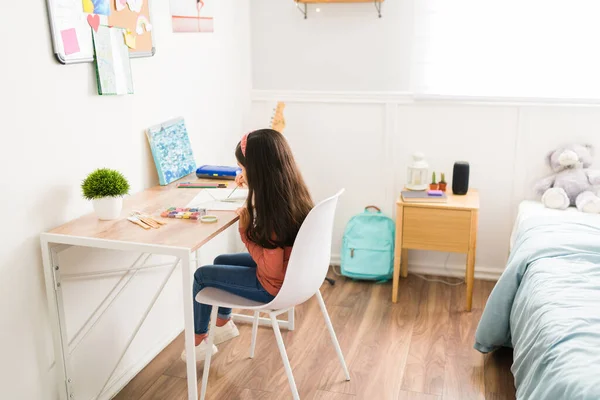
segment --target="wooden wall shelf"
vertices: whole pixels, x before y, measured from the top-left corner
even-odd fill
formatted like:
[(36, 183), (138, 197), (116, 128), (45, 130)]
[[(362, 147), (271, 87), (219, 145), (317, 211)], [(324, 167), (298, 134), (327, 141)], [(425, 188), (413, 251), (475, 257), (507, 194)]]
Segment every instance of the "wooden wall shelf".
[(308, 12), (307, 8), (308, 4), (330, 4), (353, 3), (372, 3), (374, 4), (378, 14), (378, 17), (381, 18), (381, 7), (384, 0), (294, 0), (300, 12), (304, 15), (304, 19), (307, 19)]
[(380, 3), (384, 1), (385, 0), (297, 0), (298, 3), (306, 3), (310, 4), (317, 3), (371, 3), (376, 2)]

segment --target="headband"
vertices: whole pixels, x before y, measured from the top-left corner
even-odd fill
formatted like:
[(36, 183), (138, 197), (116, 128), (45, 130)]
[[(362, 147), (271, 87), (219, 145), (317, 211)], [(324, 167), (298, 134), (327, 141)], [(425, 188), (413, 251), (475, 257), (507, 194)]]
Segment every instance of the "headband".
[(246, 151), (247, 141), (249, 133), (248, 133), (244, 135), (241, 140), (241, 151), (245, 158), (246, 155)]

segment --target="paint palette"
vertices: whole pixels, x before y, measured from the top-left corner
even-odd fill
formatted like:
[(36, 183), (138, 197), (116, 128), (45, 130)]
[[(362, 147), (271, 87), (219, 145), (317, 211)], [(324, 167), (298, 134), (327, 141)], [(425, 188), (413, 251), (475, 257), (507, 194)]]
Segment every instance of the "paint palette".
[(171, 207), (161, 213), (161, 217), (166, 218), (186, 219), (197, 220), (201, 220), (199, 219), (207, 214), (206, 209), (202, 208), (183, 208)]

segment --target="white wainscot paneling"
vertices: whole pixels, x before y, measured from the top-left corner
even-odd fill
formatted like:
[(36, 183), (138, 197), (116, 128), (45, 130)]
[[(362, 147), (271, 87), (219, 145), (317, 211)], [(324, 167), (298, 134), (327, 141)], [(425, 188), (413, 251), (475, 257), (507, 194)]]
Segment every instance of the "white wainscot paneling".
[[(407, 167), (413, 152), (424, 151), (433, 171), (445, 172), (450, 186), (453, 163), (461, 159), (471, 163), (470, 187), (479, 189), (481, 202), (476, 270), (476, 278), (496, 279), (504, 269), (509, 250), (508, 243), (518, 204), (522, 200), (536, 197), (531, 190), (533, 182), (549, 172), (544, 160), (549, 151), (560, 144), (571, 142), (591, 143), (600, 150), (600, 135), (595, 134), (600, 128), (600, 108), (579, 106), (475, 103), (444, 101), (413, 101), (407, 94), (395, 93), (264, 91), (253, 91), (253, 128), (262, 127), (277, 100), (286, 100), (287, 135), (316, 201), (344, 186), (348, 191), (342, 200), (336, 222), (332, 262), (339, 263), (340, 242), (346, 221), (369, 203), (378, 204), (389, 215), (394, 216), (394, 202), (405, 184)], [(465, 267), (465, 255), (412, 251), (409, 264), (410, 271), (462, 277)], [(596, 151), (596, 165), (600, 168), (600, 157)]]
[[(393, 202), (386, 198), (386, 174), (390, 174), (384, 145), (384, 108), (380, 105), (336, 104), (288, 103), (285, 113), (287, 123), (285, 134), (291, 144), (294, 154), (315, 201), (321, 200), (343, 188), (347, 190), (341, 199), (336, 218), (333, 246), (333, 253), (339, 254), (344, 226), (352, 216), (362, 211), (366, 205), (374, 204), (380, 206), (386, 214), (391, 215)], [(261, 102), (254, 102), (255, 112), (264, 115), (265, 105)]]
[[(476, 264), (479, 270), (502, 270), (508, 253), (508, 239), (512, 225), (511, 214), (514, 163), (515, 155), (514, 151), (518, 120), (518, 109), (510, 107), (470, 106), (454, 105), (420, 105), (403, 105), (398, 108), (398, 130), (395, 135), (394, 148), (397, 191), (401, 190), (406, 180), (405, 171), (414, 151), (424, 152), (432, 170), (446, 173), (448, 183), (451, 187), (453, 163), (458, 160), (468, 161), (471, 167), (470, 186), (479, 190), (481, 203), (479, 223), (477, 257)], [(409, 257), (411, 264), (422, 265), (444, 265), (447, 255), (419, 252), (413, 252), (414, 256)], [(446, 265), (451, 269), (464, 268), (465, 257), (461, 255), (452, 255)]]

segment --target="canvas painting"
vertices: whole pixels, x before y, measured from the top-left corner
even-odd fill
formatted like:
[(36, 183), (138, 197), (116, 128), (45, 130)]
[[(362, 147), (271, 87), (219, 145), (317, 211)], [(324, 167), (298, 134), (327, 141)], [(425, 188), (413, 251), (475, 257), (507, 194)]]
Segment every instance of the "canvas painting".
[(192, 150), (190, 141), (183, 118), (178, 118), (150, 128), (147, 131), (147, 135), (159, 178), (160, 185), (166, 185), (174, 181), (192, 173), (196, 171), (196, 165)]
[(172, 19), (173, 32), (214, 32), (214, 5), (216, 0), (170, 0)]

